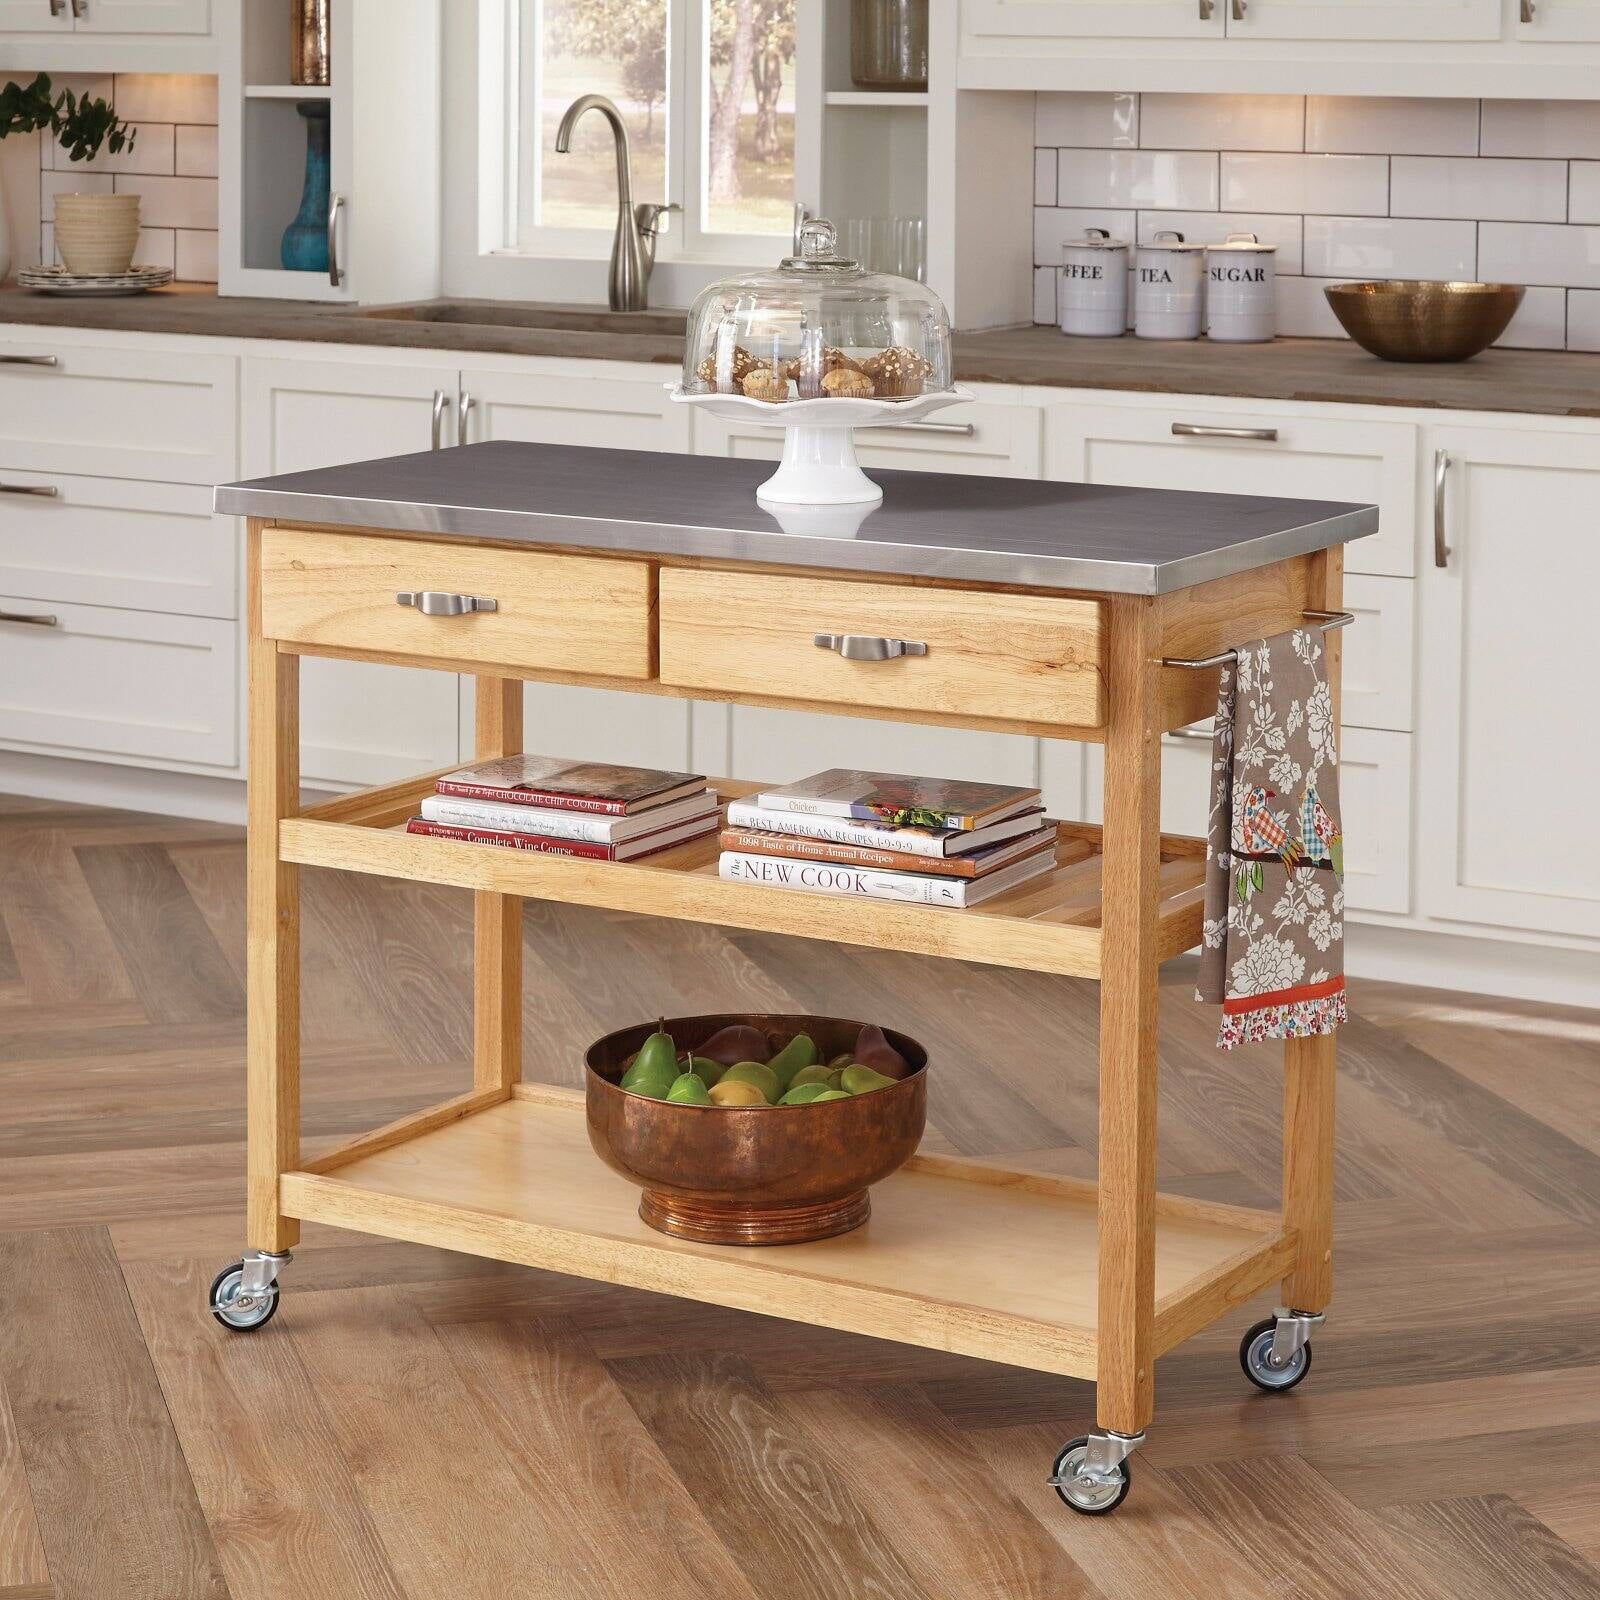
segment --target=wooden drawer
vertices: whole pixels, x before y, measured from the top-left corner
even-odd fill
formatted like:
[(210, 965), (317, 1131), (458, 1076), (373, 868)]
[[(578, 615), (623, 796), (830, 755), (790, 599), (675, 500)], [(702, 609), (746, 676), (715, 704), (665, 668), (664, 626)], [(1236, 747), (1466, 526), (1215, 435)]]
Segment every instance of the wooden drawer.
[[(661, 681), (697, 691), (993, 718), (1000, 721), (1089, 728), (1103, 724), (1105, 692), (1103, 607), (1095, 599), (974, 592), (896, 584), (666, 568), (660, 575)], [(865, 635), (924, 643), (927, 654), (876, 661), (849, 660), (813, 644), (818, 633)]]
[(233, 357), (130, 347), (100, 347), (50, 343), (49, 330), (40, 329), (38, 338), (0, 340), (0, 467), (210, 485), (233, 478), (237, 469), (237, 364)]
[(0, 744), (56, 755), (231, 769), (237, 766), (237, 627), (232, 621), (35, 600), (0, 594), (0, 612), (55, 618), (50, 626), (0, 621)]
[[(313, 646), (355, 649), (472, 666), (598, 674), (626, 679), (652, 676), (652, 569), (644, 562), (271, 527), (262, 535), (261, 626), (265, 636)], [(433, 616), (397, 602), (398, 592), (429, 590), (495, 600), (496, 610)]]

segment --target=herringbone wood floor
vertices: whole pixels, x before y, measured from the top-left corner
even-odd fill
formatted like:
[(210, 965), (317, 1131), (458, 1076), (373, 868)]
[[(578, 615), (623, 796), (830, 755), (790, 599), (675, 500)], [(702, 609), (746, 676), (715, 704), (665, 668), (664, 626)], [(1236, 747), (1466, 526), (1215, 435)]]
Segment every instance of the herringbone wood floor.
[[(1099, 1522), (1072, 1516), (1043, 1483), (1052, 1452), (1093, 1418), (1087, 1385), (326, 1230), (307, 1230), (274, 1325), (254, 1337), (227, 1335), (202, 1310), (206, 1282), (242, 1245), (243, 848), (232, 829), (0, 798), (0, 1599), (464, 1600), (488, 1596), (887, 1600), (891, 1597), (1353, 1597), (1600, 1596), (1600, 1017), (1360, 985), (1341, 1050), (1338, 1295), (1308, 1382), (1291, 1396), (1257, 1396), (1235, 1364), (1244, 1313), (1161, 1362), (1156, 1419), (1123, 1510)], [(838, 1010), (902, 1025), (937, 1044), (932, 1141), (970, 1153), (1027, 1152), (1050, 1169), (1093, 1171), (1095, 991), (1086, 985), (533, 904), (527, 916), (529, 1070), (576, 1084), (579, 1047), (608, 1026), (663, 1011), (753, 1007)], [(306, 1124), (311, 1146), (397, 1116), (462, 1085), (468, 1036), (468, 899), (450, 891), (306, 874)], [(1175, 965), (1163, 1000), (1162, 1182), (1189, 1193), (1270, 1204), (1278, 1171), (1279, 1056), (1269, 1050), (1221, 1059)]]

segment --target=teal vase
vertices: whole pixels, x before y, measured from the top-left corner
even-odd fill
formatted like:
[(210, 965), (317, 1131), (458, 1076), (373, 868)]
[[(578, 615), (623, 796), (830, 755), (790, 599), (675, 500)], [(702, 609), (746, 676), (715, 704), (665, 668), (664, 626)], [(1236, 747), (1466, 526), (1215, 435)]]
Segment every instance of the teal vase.
[(306, 124), (307, 144), (303, 192), (298, 213), (285, 231), (281, 246), (281, 263), (287, 270), (326, 273), (329, 267), (327, 225), (330, 190), (330, 105), (325, 101), (300, 101), (295, 108)]

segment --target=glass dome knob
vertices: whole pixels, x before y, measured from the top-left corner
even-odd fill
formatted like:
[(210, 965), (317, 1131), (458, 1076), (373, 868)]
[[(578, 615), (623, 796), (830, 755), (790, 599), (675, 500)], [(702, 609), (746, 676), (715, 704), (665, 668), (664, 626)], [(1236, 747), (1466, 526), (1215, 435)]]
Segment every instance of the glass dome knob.
[(836, 253), (837, 234), (834, 225), (826, 219), (812, 219), (803, 224), (799, 232), (800, 252), (803, 259), (812, 260), (832, 258)]

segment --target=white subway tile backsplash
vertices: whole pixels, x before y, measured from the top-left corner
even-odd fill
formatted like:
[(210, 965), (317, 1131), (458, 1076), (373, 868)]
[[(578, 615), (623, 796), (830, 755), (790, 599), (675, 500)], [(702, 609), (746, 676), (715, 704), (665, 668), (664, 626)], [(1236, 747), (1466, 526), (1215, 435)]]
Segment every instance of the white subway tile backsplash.
[(1478, 274), (1483, 280), (1584, 288), (1600, 288), (1600, 227), (1551, 224), (1513, 224), (1486, 222), (1479, 226)]
[(1061, 204), (1075, 207), (1152, 208), (1191, 210), (1216, 210), (1218, 205), (1218, 157), (1212, 152), (1132, 151), (1120, 150), (1071, 150), (1062, 152), (1058, 173), (1058, 199)]
[(1139, 141), (1145, 148), (1298, 152), (1303, 148), (1305, 107), (1304, 97), (1291, 95), (1226, 95), (1153, 93), (1142, 96), (1139, 114)]
[(1223, 153), (1221, 157), (1221, 208), (1225, 210), (1308, 214), (1385, 215), (1388, 208), (1389, 163), (1386, 157), (1362, 155)]
[(1535, 287), (1527, 290), (1523, 301), (1509, 326), (1497, 341), (1498, 345), (1515, 348), (1558, 349), (1565, 345), (1567, 291), (1559, 288)]
[(173, 269), (175, 265), (175, 237), (172, 228), (156, 228), (142, 227), (133, 261), (133, 265), (159, 267)]
[(1034, 205), (1039, 206), (1053, 206), (1056, 199), (1057, 151), (1053, 148), (1036, 148), (1035, 153), (1034, 190)]
[(1280, 276), (1277, 281), (1278, 301), (1278, 333), (1284, 336), (1321, 338), (1346, 336), (1327, 302), (1324, 290), (1333, 280), (1292, 276)]
[(1600, 291), (1575, 289), (1567, 294), (1567, 349), (1600, 352)]
[(1035, 111), (1036, 143), (1041, 146), (1134, 147), (1139, 143), (1139, 96), (1131, 93), (1047, 93), (1037, 94)]
[(114, 88), (115, 106), (118, 115), (125, 120), (215, 125), (218, 119), (218, 91), (216, 78), (210, 75), (137, 73), (117, 75)]
[(1471, 279), (1474, 273), (1477, 225), (1469, 221), (1444, 221), (1359, 217), (1306, 217), (1304, 255), (1307, 275), (1339, 279), (1400, 278)]
[(1570, 181), (1567, 220), (1574, 223), (1600, 223), (1600, 162), (1576, 161), (1570, 163)]
[(1478, 152), (1479, 101), (1463, 99), (1423, 99), (1309, 96), (1306, 103), (1306, 151), (1311, 152), (1471, 156)]
[(1070, 240), (1079, 240), (1087, 228), (1102, 228), (1116, 240), (1134, 241), (1136, 229), (1136, 213), (1132, 211), (1071, 208), (1035, 208), (1035, 263), (1040, 264), (1060, 265), (1062, 244)]
[(141, 221), (145, 226), (194, 228), (216, 230), (218, 223), (217, 185), (213, 180), (196, 178), (156, 177), (141, 175), (118, 175), (115, 181), (117, 192), (141, 194)]
[(1491, 155), (1561, 158), (1600, 157), (1600, 103), (1589, 101), (1567, 101), (1485, 100), (1482, 105), (1480, 154)]
[(1390, 212), (1400, 217), (1519, 221), (1565, 221), (1567, 214), (1567, 163), (1554, 160), (1394, 156), (1391, 165)]
[(185, 281), (215, 283), (218, 279), (218, 234), (214, 231), (180, 229), (175, 231), (176, 243), (175, 271), (178, 278)]
[(175, 128), (175, 174), (181, 176), (216, 177), (218, 170), (218, 140), (216, 127), (186, 125)]
[(1035, 323), (1053, 325), (1057, 323), (1057, 300), (1056, 295), (1059, 273), (1056, 267), (1038, 266), (1034, 271), (1033, 319)]
[(1157, 230), (1174, 229), (1183, 233), (1190, 242), (1223, 243), (1230, 233), (1254, 233), (1260, 242), (1277, 247), (1276, 266), (1278, 273), (1300, 273), (1302, 269), (1302, 217), (1286, 215), (1222, 212), (1141, 211), (1138, 215), (1138, 242), (1149, 242)]

